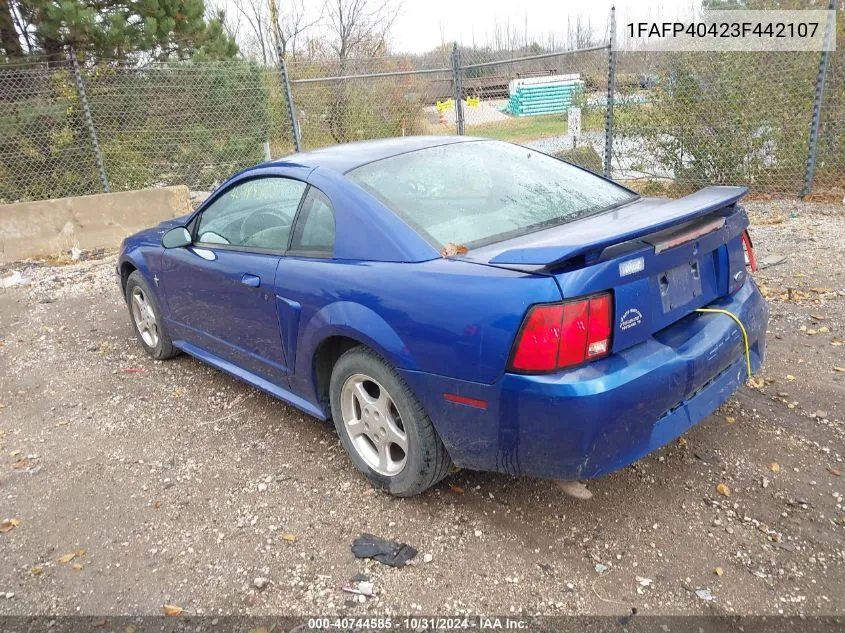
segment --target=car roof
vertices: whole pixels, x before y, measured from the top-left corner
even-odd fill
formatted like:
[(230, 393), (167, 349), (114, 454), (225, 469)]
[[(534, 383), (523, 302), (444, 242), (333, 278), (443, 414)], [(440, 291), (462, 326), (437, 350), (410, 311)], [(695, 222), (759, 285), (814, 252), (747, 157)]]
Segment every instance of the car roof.
[(293, 154), (262, 165), (296, 165), (313, 168), (324, 168), (343, 173), (365, 164), (397, 155), (432, 147), (485, 139), (463, 136), (409, 136), (356, 142), (340, 144), (310, 151)]

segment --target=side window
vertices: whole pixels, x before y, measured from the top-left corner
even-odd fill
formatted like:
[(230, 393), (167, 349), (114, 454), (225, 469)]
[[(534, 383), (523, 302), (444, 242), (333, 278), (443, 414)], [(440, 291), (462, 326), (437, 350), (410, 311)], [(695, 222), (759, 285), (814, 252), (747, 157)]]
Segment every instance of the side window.
[(265, 177), (246, 181), (235, 186), (215, 200), (201, 214), (196, 235), (197, 242), (207, 244), (222, 244), (283, 251), (287, 248), (294, 218), (301, 199), (307, 185), (300, 181), (277, 177)]
[(291, 245), (291, 250), (297, 252), (331, 255), (334, 247), (335, 233), (335, 223), (334, 212), (330, 202), (326, 196), (316, 188), (311, 187), (304, 201), (298, 217)]

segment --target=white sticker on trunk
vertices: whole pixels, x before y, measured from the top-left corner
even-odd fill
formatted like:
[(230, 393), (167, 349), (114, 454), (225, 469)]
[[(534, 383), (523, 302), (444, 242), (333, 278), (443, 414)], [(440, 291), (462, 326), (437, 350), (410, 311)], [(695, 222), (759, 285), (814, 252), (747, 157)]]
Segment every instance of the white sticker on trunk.
[(642, 313), (636, 308), (629, 308), (622, 315), (619, 325), (621, 330), (625, 330), (638, 325), (642, 322)]

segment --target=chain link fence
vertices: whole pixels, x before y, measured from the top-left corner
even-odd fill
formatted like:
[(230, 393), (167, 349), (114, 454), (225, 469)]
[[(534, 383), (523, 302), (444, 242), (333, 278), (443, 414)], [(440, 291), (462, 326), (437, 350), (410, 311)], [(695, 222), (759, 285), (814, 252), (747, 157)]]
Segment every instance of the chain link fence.
[(111, 191), (180, 184), (196, 189), (207, 189), (240, 169), (293, 151), (293, 137), (278, 71), (250, 63), (202, 64), (180, 63), (131, 68), (114, 65), (101, 65), (81, 68), (81, 78), (99, 144), (96, 148), (85, 121), (84, 110), (71, 65), (59, 68), (43, 66), (0, 69), (0, 201), (34, 200), (103, 192), (96, 168), (101, 160)]
[(267, 156), (291, 153), (292, 141), (286, 106), (277, 71), (252, 64), (196, 64), (155, 66), (143, 69), (97, 67), (91, 70), (84, 79), (110, 185), (113, 190), (132, 189), (161, 185), (186, 184), (193, 188), (208, 189), (234, 172), (262, 161)]
[[(508, 52), (446, 46), (424, 55), (355, 60), (287, 63), (289, 93), (280, 70), (251, 63), (171, 63), (132, 68), (111, 63), (81, 65), (79, 78), (88, 99), (83, 99), (72, 66), (0, 66), (0, 203), (99, 193), (105, 188), (97, 169), (102, 164), (111, 191), (177, 184), (205, 191), (241, 168), (295, 152), (297, 144), (305, 151), (333, 144), (374, 138), (424, 134), (462, 134), (510, 141), (536, 148), (602, 173), (609, 148), (611, 175), (650, 195), (679, 195), (709, 184), (747, 184), (756, 193), (797, 196), (805, 189), (808, 162), (815, 166), (815, 194), (842, 196), (845, 170), (845, 41), (830, 55), (822, 102), (817, 95), (821, 53), (616, 53), (611, 65), (607, 45), (578, 51), (545, 52), (534, 47)], [(612, 124), (608, 130), (608, 89), (612, 70), (615, 81)], [(813, 155), (811, 133), (814, 111), (821, 121)], [(86, 106), (99, 143), (95, 143), (86, 116)]]
[[(608, 78), (607, 47), (602, 46), (591, 50), (530, 55), (524, 54), (515, 60), (504, 55), (481, 51), (469, 51), (461, 55), (461, 102), (465, 134), (503, 140), (525, 145), (547, 153), (559, 156), (600, 173), (603, 168)], [(574, 129), (570, 129), (570, 118), (577, 113), (572, 119)]]
[[(421, 58), (397, 57), (349, 62), (301, 62), (287, 64), (303, 151), (338, 143), (393, 136), (454, 134), (458, 133), (522, 143), (550, 153), (562, 154), (597, 171), (602, 170), (607, 86), (607, 47), (598, 47), (591, 51), (527, 54), (473, 50), (456, 59), (454, 51), (442, 50)], [(510, 98), (510, 91), (521, 82), (551, 82), (572, 77), (577, 88), (568, 101), (542, 105), (540, 112), (522, 112)], [(571, 104), (581, 108), (584, 135), (569, 134), (567, 106)], [(455, 81), (457, 61), (459, 81)]]
[(835, 192), (845, 201), (845, 176), (845, 25), (841, 25), (837, 42), (837, 50), (830, 54), (829, 64), (825, 84), (824, 98), (821, 109), (819, 139), (817, 152), (815, 177), (813, 182), (814, 190), (824, 195), (825, 192)]
[(613, 135), (613, 176), (640, 184), (648, 191), (682, 194), (711, 183), (747, 184), (754, 192), (796, 195), (802, 190), (808, 156), (811, 124), (820, 53), (708, 53), (619, 54), (616, 79), (617, 88)]
[(68, 68), (51, 69), (41, 64), (0, 68), (0, 202), (6, 202), (80, 195), (101, 191), (91, 141), (73, 75)]
[(449, 53), (437, 53), (418, 58), (401, 56), (340, 62), (297, 62), (288, 64), (293, 102), (304, 151), (338, 143), (387, 137), (427, 134), (455, 134), (455, 126), (441, 125), (431, 112), (438, 100), (450, 98), (452, 82)]

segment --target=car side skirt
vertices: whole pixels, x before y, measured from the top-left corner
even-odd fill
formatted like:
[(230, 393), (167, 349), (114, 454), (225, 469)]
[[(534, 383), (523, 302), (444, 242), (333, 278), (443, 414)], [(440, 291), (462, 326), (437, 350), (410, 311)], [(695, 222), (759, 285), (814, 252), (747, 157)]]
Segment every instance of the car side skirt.
[(321, 420), (327, 420), (325, 412), (301, 397), (259, 376), (183, 340), (175, 340), (173, 345), (187, 354), (253, 386)]

